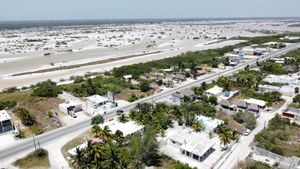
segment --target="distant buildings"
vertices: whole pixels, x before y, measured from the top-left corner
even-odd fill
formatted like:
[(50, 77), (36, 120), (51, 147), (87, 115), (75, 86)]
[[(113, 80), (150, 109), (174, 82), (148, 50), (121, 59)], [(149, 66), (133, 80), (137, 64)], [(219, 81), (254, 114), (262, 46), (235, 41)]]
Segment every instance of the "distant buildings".
[(8, 132), (14, 130), (14, 128), (12, 120), (8, 113), (4, 110), (1, 110), (0, 113), (0, 134)]

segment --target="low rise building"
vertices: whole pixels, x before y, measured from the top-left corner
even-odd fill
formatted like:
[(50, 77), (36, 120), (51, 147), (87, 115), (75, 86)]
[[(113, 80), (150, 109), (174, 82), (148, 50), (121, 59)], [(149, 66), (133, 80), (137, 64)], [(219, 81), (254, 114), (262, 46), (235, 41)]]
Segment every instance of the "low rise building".
[(185, 131), (173, 135), (168, 138), (167, 141), (175, 147), (179, 148), (179, 152), (184, 155), (189, 157), (197, 161), (202, 162), (214, 151), (214, 147), (216, 143), (215, 141), (209, 139), (205, 133), (198, 133), (186, 130)]
[(80, 111), (82, 110), (82, 106), (81, 104), (74, 101), (70, 101), (72, 102), (59, 104), (59, 110), (65, 113), (66, 114), (71, 115), (69, 116), (75, 117), (75, 113)]
[(0, 134), (8, 132), (14, 130), (14, 128), (12, 120), (10, 116), (7, 112), (8, 111), (2, 110), (0, 112)]
[(183, 99), (185, 97), (186, 97), (192, 100), (195, 100), (197, 96), (194, 91), (190, 88), (185, 89), (180, 91), (178, 91), (172, 94), (172, 100), (175, 102), (180, 102), (182, 98)]
[(124, 137), (137, 133), (139, 133), (143, 132), (144, 128), (144, 126), (140, 125), (133, 121), (129, 121), (125, 123), (122, 123), (117, 120), (112, 120), (114, 121), (107, 122), (100, 127), (105, 128), (103, 127), (108, 126), (112, 133), (113, 134), (118, 130), (122, 132)]
[(223, 88), (217, 86), (213, 86), (215, 87), (209, 89), (205, 91), (205, 95), (210, 96), (214, 96), (218, 97), (218, 96), (222, 95), (223, 91)]
[(282, 116), (288, 118), (292, 120), (299, 121), (300, 121), (300, 109), (291, 107), (289, 107), (283, 111)]

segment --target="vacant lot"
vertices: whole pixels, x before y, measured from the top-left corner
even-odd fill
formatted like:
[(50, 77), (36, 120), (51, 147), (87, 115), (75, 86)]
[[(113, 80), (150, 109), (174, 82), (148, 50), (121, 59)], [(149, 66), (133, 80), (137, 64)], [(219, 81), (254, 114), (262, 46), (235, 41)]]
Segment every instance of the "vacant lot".
[(257, 143), (257, 146), (265, 149), (275, 153), (281, 155), (289, 157), (293, 156), (300, 157), (300, 126), (293, 123), (292, 123), (287, 119), (282, 118), (280, 115), (276, 115), (270, 122), (268, 127), (269, 128), (265, 129), (255, 136), (255, 139)]
[[(30, 131), (29, 128), (23, 126), (20, 121), (17, 117), (17, 115), (13, 113), (13, 115), (14, 123), (22, 129), (25, 134), (25, 136), (29, 136), (33, 132), (36, 134), (41, 134), (39, 133), (44, 132), (52, 130), (58, 127), (56, 123), (50, 118), (48, 117), (48, 113), (50, 110), (55, 111), (59, 110), (58, 109), (58, 104), (62, 103), (63, 101), (57, 98), (49, 98), (35, 97), (31, 96), (31, 90), (27, 91), (17, 91), (13, 93), (1, 93), (0, 96), (0, 102), (3, 101), (17, 101), (17, 106), (13, 109), (18, 108), (24, 108), (28, 110), (36, 119), (37, 124), (32, 127), (30, 127), (31, 129)], [(14, 110), (11, 111), (14, 112)]]

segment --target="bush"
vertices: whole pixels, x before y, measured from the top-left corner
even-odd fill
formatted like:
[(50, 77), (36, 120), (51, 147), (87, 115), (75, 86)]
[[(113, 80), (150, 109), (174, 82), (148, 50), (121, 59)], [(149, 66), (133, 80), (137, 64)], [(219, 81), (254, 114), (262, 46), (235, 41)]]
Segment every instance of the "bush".
[(10, 109), (16, 106), (17, 104), (17, 102), (15, 101), (6, 101), (4, 102), (0, 102), (0, 110), (9, 109)]
[(32, 126), (35, 122), (35, 117), (30, 114), (29, 111), (23, 108), (18, 108), (16, 111), (17, 115), (21, 120), (24, 125), (27, 126)]
[(217, 105), (218, 100), (217, 97), (213, 96), (210, 96), (208, 100), (210, 104), (211, 103), (213, 105)]
[(47, 97), (56, 97), (62, 92), (60, 88), (56, 85), (56, 83), (49, 80), (38, 84), (37, 86), (33, 91), (32, 96)]
[(74, 83), (79, 83), (84, 82), (85, 78), (84, 80), (84, 77), (80, 76), (78, 76), (74, 78)]
[(300, 95), (299, 94), (297, 95), (293, 98), (293, 102), (295, 103), (299, 103), (300, 105)]
[(104, 121), (104, 117), (101, 115), (97, 115), (93, 117), (91, 121), (92, 126), (93, 125), (102, 124)]
[(133, 94), (129, 96), (128, 100), (129, 102), (133, 102), (139, 99), (137, 96), (138, 95)]
[(142, 81), (140, 84), (140, 89), (142, 92), (146, 92), (150, 90), (151, 89), (150, 84), (148, 81)]
[(12, 93), (18, 90), (16, 87), (10, 87), (12, 88), (8, 88), (3, 91), (5, 93)]
[(37, 148), (39, 149), (36, 149), (35, 153), (38, 157), (42, 157), (46, 155), (47, 153), (47, 151), (46, 150), (42, 148)]
[(54, 117), (54, 113), (52, 111), (48, 111), (48, 114), (47, 114), (49, 118), (53, 118)]

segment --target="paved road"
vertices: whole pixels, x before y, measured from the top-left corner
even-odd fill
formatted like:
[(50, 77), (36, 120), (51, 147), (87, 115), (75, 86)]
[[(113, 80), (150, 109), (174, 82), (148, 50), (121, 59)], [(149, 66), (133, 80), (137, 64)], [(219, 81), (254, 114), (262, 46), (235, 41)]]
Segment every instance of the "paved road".
[[(113, 109), (106, 114), (105, 117), (108, 118), (115, 116), (117, 110), (125, 110), (123, 111), (129, 110), (135, 107), (139, 103), (146, 102), (150, 102), (154, 100), (159, 100), (168, 96), (177, 91), (199, 85), (203, 82), (210, 82), (222, 76), (229, 76), (241, 70), (248, 65), (255, 65), (257, 61), (262, 62), (274, 57), (277, 57), (284, 54), (296, 49), (300, 47), (300, 43), (296, 44), (293, 44), (281, 50), (274, 52), (259, 59), (260, 60), (254, 59), (249, 61), (241, 64), (231, 69), (223, 71), (223, 72), (212, 75), (208, 77), (197, 80), (183, 86), (178, 87), (144, 98), (125, 106)], [(49, 145), (50, 144), (61, 138), (66, 137), (71, 134), (75, 135), (76, 134), (81, 134), (77, 132), (85, 128), (88, 129), (90, 126), (90, 120), (86, 120), (76, 124), (65, 127), (43, 134), (36, 137), (36, 140), (38, 140), (41, 146)], [(0, 151), (0, 161), (14, 157), (15, 154), (27, 153), (32, 150), (33, 147), (32, 138), (28, 138), (16, 143), (12, 146), (6, 148)]]

